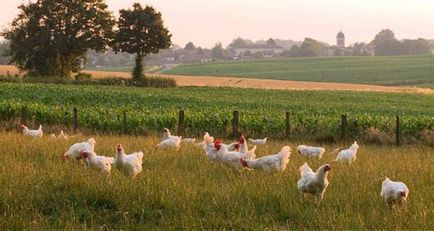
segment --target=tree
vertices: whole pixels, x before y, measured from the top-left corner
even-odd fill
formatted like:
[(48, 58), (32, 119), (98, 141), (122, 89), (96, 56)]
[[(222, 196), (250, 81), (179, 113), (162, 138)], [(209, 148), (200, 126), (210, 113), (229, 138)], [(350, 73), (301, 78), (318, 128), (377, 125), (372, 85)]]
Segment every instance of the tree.
[(195, 45), (191, 42), (189, 42), (185, 45), (184, 50), (194, 50), (195, 49)]
[(300, 46), (300, 50), (301, 56), (306, 57), (325, 56), (327, 55), (327, 49), (325, 45), (321, 43), (316, 40), (309, 38), (305, 38), (305, 39), (301, 45)]
[(376, 35), (374, 39), (371, 43), (372, 44), (375, 46), (379, 45), (384, 42), (387, 41), (392, 41), (396, 40), (395, 37), (394, 32), (389, 29), (383, 29)]
[(112, 34), (112, 30), (114, 23), (112, 16), (103, 0), (38, 0), (34, 3), (23, 4), (18, 7), (20, 11), (19, 15), (13, 21), (11, 27), (2, 32), (2, 36), (10, 41), (10, 49), (7, 55), (11, 56), (11, 62), (17, 65), (20, 70), (28, 71), (28, 73), (40, 76), (54, 76), (69, 77), (72, 71), (77, 71), (80, 67), (83, 59), (87, 50), (92, 49), (100, 51), (106, 49)]
[(299, 47), (297, 45), (293, 45), (290, 49), (289, 51), (284, 51), (282, 54), (282, 56), (289, 57), (299, 57), (301, 56), (301, 52)]
[(222, 44), (223, 43), (219, 42), (212, 48), (212, 54), (213, 58), (220, 59), (224, 59), (225, 55), (224, 57), (224, 49), (222, 48)]
[(228, 48), (229, 47), (230, 48), (234, 48), (243, 47), (247, 45), (246, 41), (240, 37), (239, 37), (235, 39), (229, 44)]
[(155, 11), (153, 7), (147, 5), (144, 9), (139, 3), (135, 3), (132, 10), (128, 9), (119, 11), (120, 15), (119, 19), (117, 23), (118, 29), (116, 33), (113, 45), (114, 52), (121, 52), (134, 53), (136, 54), (135, 65), (133, 72), (133, 79), (137, 81), (143, 81), (143, 62), (146, 55), (158, 53), (160, 49), (165, 49), (171, 47), (171, 35), (166, 27), (164, 27), (161, 13)]
[(401, 43), (402, 45), (402, 49), (404, 50), (405, 54), (411, 55), (424, 54), (430, 54), (431, 52), (431, 48), (430, 44), (425, 40), (420, 38), (416, 40), (405, 40)]
[(268, 45), (276, 45), (276, 42), (271, 38), (269, 38), (266, 43)]

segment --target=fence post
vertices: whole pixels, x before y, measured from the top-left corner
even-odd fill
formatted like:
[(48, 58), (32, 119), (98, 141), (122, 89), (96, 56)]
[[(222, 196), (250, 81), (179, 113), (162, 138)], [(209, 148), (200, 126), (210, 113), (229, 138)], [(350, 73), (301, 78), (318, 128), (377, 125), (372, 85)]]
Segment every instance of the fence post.
[(28, 110), (27, 106), (23, 106), (21, 110), (21, 124), (23, 125), (27, 125)]
[(347, 138), (347, 136), (346, 132), (348, 124), (347, 119), (347, 115), (342, 115), (341, 118), (341, 140), (345, 140), (343, 139)]
[(78, 112), (76, 107), (74, 107), (73, 110), (73, 131), (76, 132), (77, 132), (78, 126)]
[(123, 111), (123, 132), (126, 133), (127, 133), (127, 112), (125, 111)]
[(290, 112), (287, 111), (286, 113), (285, 128), (285, 138), (287, 139), (289, 138), (290, 130), (291, 130), (290, 123)]
[(183, 110), (181, 110), (179, 111), (177, 131), (177, 135), (180, 135), (183, 131), (183, 127), (184, 123), (185, 111)]
[(234, 111), (233, 114), (233, 138), (236, 139), (238, 138), (238, 133), (239, 117), (239, 113), (238, 111)]
[(399, 147), (400, 143), (400, 135), (401, 137), (400, 120), (399, 115), (397, 115), (396, 118), (396, 143)]

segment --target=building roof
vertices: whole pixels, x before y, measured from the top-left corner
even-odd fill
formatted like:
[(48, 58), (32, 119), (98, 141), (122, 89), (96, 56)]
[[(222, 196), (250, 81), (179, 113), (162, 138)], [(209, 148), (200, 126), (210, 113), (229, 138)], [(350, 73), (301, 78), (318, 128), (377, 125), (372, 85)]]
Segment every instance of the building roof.
[(337, 34), (337, 38), (345, 38), (345, 36), (343, 32), (341, 31)]
[(283, 47), (273, 44), (247, 44), (245, 45), (238, 46), (232, 47), (235, 49), (283, 49)]

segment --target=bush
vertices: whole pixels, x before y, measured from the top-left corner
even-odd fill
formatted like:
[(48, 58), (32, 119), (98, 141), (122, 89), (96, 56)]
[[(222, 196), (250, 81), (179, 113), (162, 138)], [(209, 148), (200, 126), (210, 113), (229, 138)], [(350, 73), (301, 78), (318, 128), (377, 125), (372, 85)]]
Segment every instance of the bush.
[(88, 80), (92, 79), (92, 75), (88, 73), (79, 73), (75, 76), (75, 80), (79, 81)]

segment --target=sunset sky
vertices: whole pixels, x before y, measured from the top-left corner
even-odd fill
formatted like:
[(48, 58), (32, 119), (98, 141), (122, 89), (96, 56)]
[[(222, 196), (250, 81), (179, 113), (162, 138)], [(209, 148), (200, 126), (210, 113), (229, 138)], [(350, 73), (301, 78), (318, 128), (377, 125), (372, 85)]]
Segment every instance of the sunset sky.
[[(434, 39), (434, 1), (430, 0), (324, 0), (218, 0), (141, 0), (106, 0), (110, 10), (117, 14), (119, 9), (131, 7), (134, 2), (151, 5), (161, 12), (166, 25), (173, 35), (172, 39), (174, 43), (184, 46), (188, 41), (192, 41), (196, 46), (211, 47), (218, 41), (222, 42), (224, 46), (228, 45), (233, 38), (240, 37), (255, 40), (273, 38), (301, 40), (308, 37), (335, 44), (335, 35), (341, 30), (345, 33), (347, 44), (371, 41), (377, 32), (387, 27), (394, 31), (398, 39), (409, 38), (419, 38)], [(0, 0), (0, 27), (5, 28), (13, 19), (18, 12), (17, 5), (30, 0)]]

